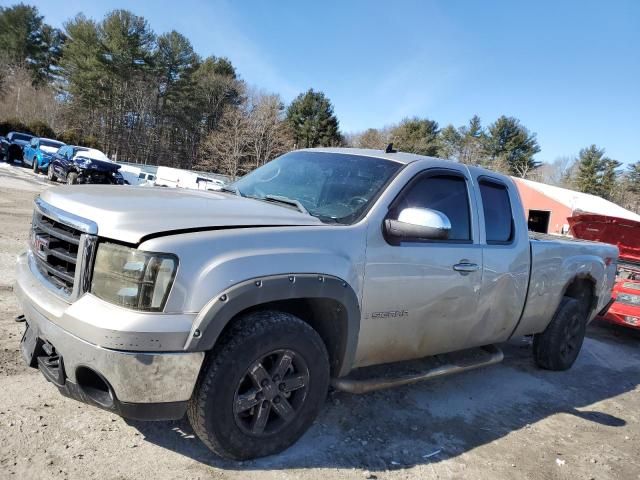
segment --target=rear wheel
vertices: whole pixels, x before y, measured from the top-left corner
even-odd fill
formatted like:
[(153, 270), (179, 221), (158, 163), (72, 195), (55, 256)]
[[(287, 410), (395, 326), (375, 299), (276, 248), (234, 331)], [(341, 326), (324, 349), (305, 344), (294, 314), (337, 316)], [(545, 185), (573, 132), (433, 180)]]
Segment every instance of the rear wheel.
[(580, 302), (574, 298), (564, 297), (551, 322), (543, 332), (534, 336), (533, 351), (535, 362), (541, 368), (560, 371), (569, 369), (575, 361), (583, 344), (586, 330), (586, 312)]
[(213, 451), (221, 456), (238, 460), (260, 457), (280, 452), (290, 446), (306, 431), (318, 414), (326, 397), (329, 381), (329, 359), (324, 343), (316, 331), (300, 319), (288, 313), (269, 311), (248, 313), (234, 324), (208, 357), (189, 405), (188, 414), (190, 422), (200, 439)]
[(74, 172), (71, 172), (67, 174), (67, 184), (69, 185), (73, 185), (77, 183), (78, 175), (78, 174)]

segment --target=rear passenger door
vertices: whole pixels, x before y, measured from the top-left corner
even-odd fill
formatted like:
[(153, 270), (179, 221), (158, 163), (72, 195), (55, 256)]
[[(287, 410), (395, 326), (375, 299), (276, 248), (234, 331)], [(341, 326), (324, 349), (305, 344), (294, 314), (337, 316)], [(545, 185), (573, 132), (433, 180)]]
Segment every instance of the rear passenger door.
[(452, 228), (448, 240), (425, 240), (390, 243), (384, 237), (382, 226), (369, 225), (363, 297), (363, 316), (356, 362), (360, 366), (384, 362), (403, 360), (456, 350), (475, 343), (474, 333), (478, 326), (478, 295), (482, 282), (482, 248), (479, 241), (475, 201), (472, 184), (465, 166), (429, 169), (418, 174), (404, 187), (390, 206), (386, 218), (396, 218), (403, 209), (413, 207), (428, 208), (442, 212), (449, 218)]
[(479, 325), (484, 326), (475, 332), (476, 337), (480, 343), (487, 344), (507, 340), (514, 330), (521, 315), (526, 299), (529, 278), (530, 258), (530, 247), (526, 222), (520, 201), (514, 183), (476, 170), (475, 183), (479, 186), (476, 190), (478, 198), (483, 256), (483, 272), (477, 313)]

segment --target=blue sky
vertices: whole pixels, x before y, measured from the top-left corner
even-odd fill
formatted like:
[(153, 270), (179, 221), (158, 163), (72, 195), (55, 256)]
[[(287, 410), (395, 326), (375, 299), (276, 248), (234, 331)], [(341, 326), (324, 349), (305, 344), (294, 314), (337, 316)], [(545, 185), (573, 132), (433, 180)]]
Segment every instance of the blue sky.
[[(640, 160), (640, 1), (386, 1), (230, 1), (164, 0), (120, 1), (41, 0), (34, 2), (49, 23), (58, 26), (80, 11), (97, 20), (113, 8), (127, 8), (147, 18), (157, 34), (174, 29), (188, 36), (199, 55), (228, 56), (246, 82), (264, 90), (280, 93), (287, 102), (309, 87), (324, 91), (332, 101), (344, 133), (388, 125), (412, 115), (433, 118), (443, 126), (464, 124), (474, 114), (480, 115), (485, 126), (502, 114), (518, 117), (537, 136), (543, 151), (536, 158), (549, 162), (560, 156), (575, 155), (579, 149), (592, 143), (605, 148), (608, 155), (626, 163)], [(0, 0), (2, 6), (15, 3)]]

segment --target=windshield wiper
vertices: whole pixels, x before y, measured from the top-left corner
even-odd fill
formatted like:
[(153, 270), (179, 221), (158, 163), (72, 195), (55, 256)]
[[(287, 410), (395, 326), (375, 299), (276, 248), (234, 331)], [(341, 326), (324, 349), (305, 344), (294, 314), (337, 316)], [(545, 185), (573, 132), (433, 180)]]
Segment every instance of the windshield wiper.
[(239, 191), (238, 187), (231, 185), (224, 185), (226, 186), (222, 186), (220, 190), (223, 191), (231, 193), (233, 193), (238, 196), (242, 196), (241, 192)]
[(309, 214), (308, 210), (302, 205), (302, 203), (297, 200), (282, 196), (276, 195), (266, 195), (262, 198), (265, 200), (295, 206), (299, 211), (305, 214)]

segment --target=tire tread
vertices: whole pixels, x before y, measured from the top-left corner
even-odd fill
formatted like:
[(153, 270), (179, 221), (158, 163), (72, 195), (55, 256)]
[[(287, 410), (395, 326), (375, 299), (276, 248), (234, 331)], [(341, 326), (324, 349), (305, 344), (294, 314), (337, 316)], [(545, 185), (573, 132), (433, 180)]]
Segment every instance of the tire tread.
[(567, 365), (561, 358), (559, 346), (563, 343), (564, 327), (567, 317), (571, 314), (573, 310), (577, 310), (579, 313), (583, 311), (579, 301), (573, 298), (567, 297), (563, 297), (559, 306), (554, 315), (552, 320), (544, 331), (538, 334), (534, 335), (533, 350), (534, 360), (539, 367), (544, 369), (558, 371), (566, 370), (571, 367), (572, 363)]
[(233, 358), (234, 353), (241, 348), (247, 339), (255, 336), (266, 335), (275, 327), (284, 326), (291, 329), (301, 330), (310, 336), (324, 353), (328, 372), (329, 359), (324, 343), (315, 330), (305, 322), (291, 314), (277, 311), (257, 311), (244, 316), (233, 323), (227, 330), (211, 352), (207, 355), (192, 396), (187, 409), (187, 415), (190, 423), (196, 434), (210, 450), (223, 457), (235, 459), (247, 458), (227, 450), (218, 439), (207, 431), (206, 424), (206, 406), (207, 398), (213, 389), (217, 374), (229, 358)]

